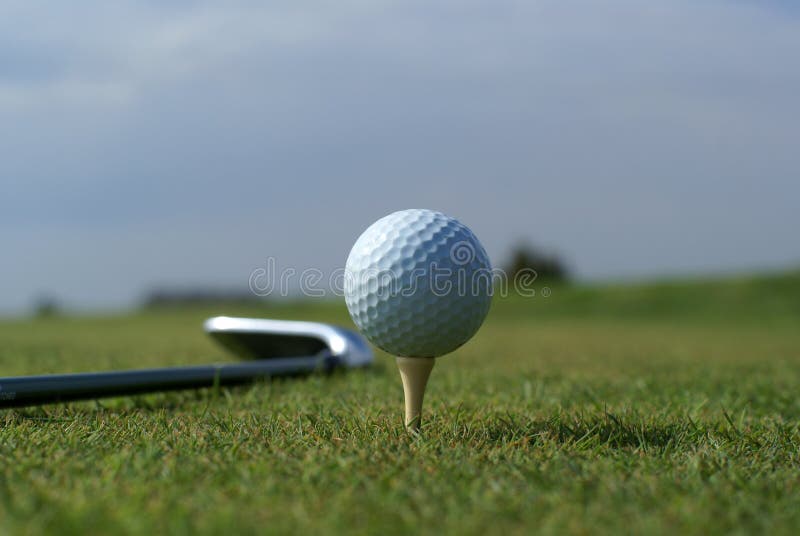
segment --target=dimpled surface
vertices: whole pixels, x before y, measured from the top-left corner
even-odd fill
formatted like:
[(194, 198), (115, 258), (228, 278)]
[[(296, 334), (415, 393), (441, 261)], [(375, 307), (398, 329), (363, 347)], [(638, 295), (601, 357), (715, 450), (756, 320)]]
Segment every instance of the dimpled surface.
[(469, 340), (479, 328), (487, 314), (491, 303), (491, 266), (487, 254), (473, 233), (458, 221), (439, 212), (421, 209), (412, 209), (393, 213), (377, 221), (358, 238), (347, 260), (345, 274), (345, 298), (351, 317), (367, 338), (377, 346), (394, 355), (412, 357), (435, 357), (451, 352)]

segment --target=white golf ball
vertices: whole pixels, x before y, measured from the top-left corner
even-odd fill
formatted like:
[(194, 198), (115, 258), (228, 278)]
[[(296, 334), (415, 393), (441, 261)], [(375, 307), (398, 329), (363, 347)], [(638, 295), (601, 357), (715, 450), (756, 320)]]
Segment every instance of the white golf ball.
[(473, 233), (457, 220), (439, 212), (421, 209), (411, 209), (393, 213), (375, 222), (358, 238), (347, 259), (345, 274), (345, 298), (351, 317), (365, 336), (378, 347), (394, 355), (408, 357), (436, 357), (451, 352), (469, 340), (480, 327), (489, 310), (492, 294), (491, 266), (487, 254)]

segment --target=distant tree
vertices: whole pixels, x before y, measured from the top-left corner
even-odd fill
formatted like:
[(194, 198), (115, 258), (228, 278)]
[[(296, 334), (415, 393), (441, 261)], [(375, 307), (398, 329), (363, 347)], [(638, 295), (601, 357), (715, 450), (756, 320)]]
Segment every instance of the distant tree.
[(48, 295), (42, 295), (36, 299), (34, 306), (34, 316), (40, 318), (52, 317), (60, 314), (61, 308), (58, 301), (54, 296)]
[(569, 280), (569, 271), (565, 263), (558, 257), (554, 254), (544, 252), (528, 244), (519, 244), (513, 249), (508, 263), (505, 268), (505, 270), (511, 280), (521, 271), (525, 269), (533, 269), (537, 274), (537, 279), (542, 280), (563, 282)]

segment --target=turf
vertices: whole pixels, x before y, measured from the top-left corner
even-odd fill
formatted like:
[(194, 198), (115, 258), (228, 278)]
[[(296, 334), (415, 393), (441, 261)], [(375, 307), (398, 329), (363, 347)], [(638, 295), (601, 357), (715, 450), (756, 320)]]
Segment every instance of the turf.
[[(384, 533), (532, 533), (798, 533), (800, 516), (800, 273), (769, 277), (593, 287), (554, 287), (550, 297), (498, 299), (477, 338), (454, 354), (439, 360), (430, 381), (422, 433), (410, 436), (401, 425), (402, 391), (392, 360), (380, 353), (373, 369), (327, 377), (275, 381), (242, 388), (153, 395), (0, 412), (0, 533), (15, 533)], [(0, 371), (6, 375), (209, 362), (230, 359), (201, 335), (201, 319), (215, 313), (319, 319), (351, 325), (341, 303), (321, 303), (239, 308), (157, 310), (107, 317), (63, 317), (0, 322)]]

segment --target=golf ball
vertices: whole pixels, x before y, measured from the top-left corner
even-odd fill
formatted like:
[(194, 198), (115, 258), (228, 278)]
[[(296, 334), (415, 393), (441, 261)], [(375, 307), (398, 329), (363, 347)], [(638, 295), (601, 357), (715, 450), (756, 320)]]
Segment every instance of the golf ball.
[(395, 212), (375, 222), (358, 238), (347, 259), (345, 271), (345, 295), (347, 307), (356, 325), (372, 343), (391, 354), (406, 357), (436, 357), (451, 352), (469, 340), (480, 327), (488, 312), (492, 295), (491, 265), (485, 250), (470, 229), (455, 219), (434, 210), (412, 209)]

